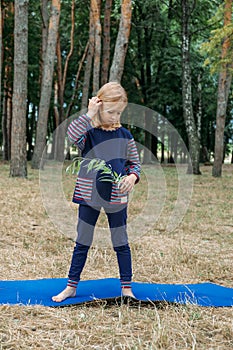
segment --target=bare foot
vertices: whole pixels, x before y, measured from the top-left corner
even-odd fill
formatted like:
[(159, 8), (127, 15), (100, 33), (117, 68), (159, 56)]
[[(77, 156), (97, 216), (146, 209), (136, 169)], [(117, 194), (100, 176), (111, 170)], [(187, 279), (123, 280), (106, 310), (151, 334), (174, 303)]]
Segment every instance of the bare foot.
[(136, 299), (135, 295), (133, 293), (131, 288), (122, 288), (122, 296), (128, 296)]
[(61, 302), (68, 298), (73, 297), (77, 296), (76, 295), (76, 288), (75, 288), (68, 286), (62, 291), (62, 292), (57, 295), (52, 297), (52, 300), (56, 302)]

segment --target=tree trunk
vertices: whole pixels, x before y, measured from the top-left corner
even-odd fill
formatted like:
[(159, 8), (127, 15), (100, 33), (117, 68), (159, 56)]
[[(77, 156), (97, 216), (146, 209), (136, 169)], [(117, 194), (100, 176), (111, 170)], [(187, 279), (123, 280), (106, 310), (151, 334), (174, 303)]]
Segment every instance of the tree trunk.
[(100, 77), (100, 67), (101, 47), (101, 34), (102, 30), (100, 21), (101, 1), (102, 0), (92, 0), (93, 4), (93, 17), (95, 29), (95, 37), (94, 56), (93, 77), (93, 96), (94, 94), (95, 96), (99, 89)]
[[(93, 18), (93, 10), (92, 6), (90, 7), (89, 24), (89, 43), (88, 48), (87, 59), (85, 67), (84, 78), (82, 94), (82, 98), (81, 109), (83, 109), (87, 107), (89, 92), (90, 84), (90, 80), (92, 68), (93, 58), (94, 54), (95, 34), (95, 30)], [(91, 1), (91, 6), (92, 4), (93, 6), (93, 1)]]
[(47, 126), (50, 104), (52, 88), (54, 67), (55, 52), (56, 48), (57, 36), (59, 26), (60, 10), (60, 0), (52, 0), (51, 7), (51, 14), (49, 23), (48, 40), (47, 47), (43, 69), (42, 80), (41, 94), (39, 108), (39, 117), (37, 125), (36, 136), (36, 142), (33, 156), (32, 161), (32, 168), (39, 169), (41, 160), (46, 144)]
[(12, 97), (12, 93), (11, 86), (10, 88), (7, 92), (7, 98), (6, 102), (7, 106), (7, 114), (6, 112), (7, 118), (7, 146), (8, 158), (6, 159), (10, 160), (11, 158), (11, 153), (12, 135), (12, 124), (13, 108)]
[(172, 155), (171, 163), (173, 163), (177, 164), (178, 154), (178, 135), (175, 131), (175, 133), (171, 132), (171, 157)]
[[(65, 62), (63, 77), (63, 89), (64, 91), (65, 87), (67, 75), (68, 68), (69, 62), (70, 59), (73, 54), (74, 48), (74, 40), (75, 22), (75, 0), (72, 0), (71, 9), (71, 24), (70, 41), (70, 49)], [(63, 90), (63, 94), (64, 96), (64, 92)], [(62, 97), (63, 99), (63, 96)]]
[[(3, 158), (4, 160), (8, 160), (7, 153), (7, 125), (6, 120), (7, 122), (6, 114), (6, 110), (4, 110), (4, 98), (3, 101), (3, 114), (2, 111), (2, 72), (3, 54), (4, 50), (3, 49), (3, 20), (2, 1), (0, 4), (0, 113), (2, 116), (2, 134), (3, 142), (2, 140), (3, 152)], [(5, 90), (4, 92), (4, 97), (5, 95)]]
[(201, 144), (201, 137), (202, 119), (202, 75), (200, 72), (198, 75), (197, 96), (198, 98), (197, 113), (197, 134), (200, 142)]
[[(224, 156), (224, 133), (226, 117), (226, 112), (228, 100), (232, 77), (232, 73), (229, 69), (230, 67), (229, 63), (224, 62), (228, 54), (231, 44), (231, 39), (228, 37), (226, 37), (222, 45), (222, 53), (221, 58), (223, 61), (222, 68), (219, 75), (218, 87), (217, 108), (216, 119), (215, 142), (214, 159), (214, 163), (212, 171), (212, 175), (215, 177), (221, 177), (222, 171), (222, 167)], [(224, 21), (224, 27), (228, 26), (233, 21), (231, 20), (232, 14), (232, 0), (225, 0)]]
[(75, 0), (72, 0), (71, 9), (71, 20), (70, 43), (70, 49), (66, 58), (64, 68), (64, 72), (62, 72), (62, 57), (60, 43), (60, 37), (58, 33), (56, 49), (57, 55), (57, 81), (55, 81), (54, 98), (56, 100), (54, 104), (55, 106), (54, 108), (56, 124), (56, 130), (54, 134), (54, 159), (58, 161), (64, 161), (65, 140), (66, 132), (66, 128), (63, 123), (66, 118), (64, 108), (64, 94), (69, 63), (70, 59), (73, 54), (74, 48), (74, 42), (75, 20)]
[(59, 117), (58, 118), (56, 128), (64, 119), (64, 106), (63, 108), (64, 102), (64, 93), (66, 80), (66, 76), (68, 67), (68, 59), (69, 61), (68, 57), (65, 64), (64, 74), (63, 75), (62, 66), (62, 58), (60, 42), (60, 36), (58, 32), (56, 51), (57, 62), (56, 69), (56, 82), (53, 84), (56, 86), (57, 90), (57, 95), (56, 106)]
[(11, 84), (12, 76), (12, 72), (11, 63), (9, 66), (8, 63), (5, 67), (4, 72), (4, 88), (3, 101), (2, 118), (2, 122), (3, 144), (3, 159), (6, 160), (10, 160), (11, 156), (11, 139), (12, 117), (12, 89)]
[(157, 161), (158, 159), (158, 121), (157, 114), (156, 116), (153, 120), (153, 127), (152, 131), (153, 129), (152, 138), (152, 143), (151, 150), (153, 155), (156, 159)]
[(190, 33), (189, 29), (190, 9), (190, 0), (182, 0), (182, 86), (183, 108), (183, 114), (187, 132), (189, 145), (189, 151), (192, 164), (189, 165), (188, 173), (192, 173), (197, 175), (201, 174), (199, 167), (200, 148), (200, 144), (199, 139), (197, 134), (197, 130), (194, 118), (192, 102), (191, 74), (190, 63)]
[(109, 67), (110, 61), (110, 44), (111, 40), (110, 36), (111, 18), (112, 0), (106, 0), (105, 5), (104, 17), (103, 32), (103, 51), (102, 60), (101, 81), (101, 85), (103, 85), (108, 82)]
[(13, 107), (12, 130), (11, 160), (10, 171), (10, 175), (14, 177), (27, 177), (27, 164), (26, 141), (26, 125), (27, 103), (27, 82), (28, 60), (28, 0), (15, 0), (15, 10), (14, 47), (14, 72), (13, 95)]
[(35, 128), (35, 123), (37, 106), (34, 103), (30, 112), (30, 119), (28, 116), (27, 121), (27, 140), (28, 148), (27, 155), (27, 159), (31, 161), (33, 153), (33, 135)]
[(146, 109), (145, 112), (145, 145), (144, 152), (143, 163), (146, 164), (151, 163), (151, 154), (152, 142), (151, 133), (153, 122), (153, 115), (152, 117), (153, 111), (149, 109)]
[(62, 72), (62, 62), (60, 42), (60, 37), (58, 33), (56, 49), (57, 55), (57, 72), (54, 83), (54, 111), (56, 124), (55, 125), (55, 132), (53, 133), (54, 153), (53, 155), (55, 160), (62, 161), (64, 160), (64, 151), (65, 133), (62, 127), (58, 128), (60, 124), (62, 124), (65, 119), (64, 107), (64, 94), (66, 78), (67, 71), (68, 67), (69, 55), (71, 55), (73, 43), (71, 39), (71, 48), (66, 60), (64, 71), (64, 75)]
[(2, 69), (3, 47), (3, 30), (2, 15), (3, 17), (2, 8), (2, 1), (0, 4), (0, 113), (1, 115), (2, 98)]
[(124, 64), (127, 51), (130, 33), (131, 26), (132, 6), (132, 1), (130, 0), (122, 0), (121, 11), (121, 18), (116, 42), (115, 47), (113, 59), (110, 71), (110, 76), (109, 81), (116, 81), (120, 82), (124, 69)]
[(75, 100), (77, 96), (77, 92), (79, 83), (79, 79), (83, 64), (87, 56), (88, 51), (89, 47), (89, 41), (88, 41), (84, 50), (84, 52), (81, 60), (79, 63), (78, 69), (76, 75), (75, 84), (73, 90), (72, 96), (68, 107), (66, 111), (66, 115), (65, 118), (67, 118), (70, 116), (72, 109), (74, 105)]
[[(4, 47), (4, 41), (2, 42), (1, 61), (5, 63), (4, 68), (4, 74), (1, 69), (1, 74), (3, 73), (4, 77), (3, 78), (3, 86), (4, 92), (3, 90), (2, 113), (2, 122), (3, 144), (3, 160), (10, 160), (11, 156), (11, 138), (12, 116), (12, 101), (13, 79), (13, 48), (14, 44), (13, 40), (13, 36), (10, 36)], [(3, 8), (2, 13), (2, 26), (4, 29), (4, 24), (9, 18), (13, 18), (14, 14), (14, 3), (9, 3), (1, 2)], [(5, 52), (7, 57), (4, 62), (4, 56)]]
[[(58, 107), (59, 103), (58, 92), (58, 83), (57, 79), (54, 79), (54, 112), (55, 126), (55, 130), (58, 127), (59, 123), (59, 111)], [(54, 138), (53, 141), (55, 141)], [(56, 149), (56, 146), (55, 147)], [(56, 151), (55, 152), (56, 154)]]
[(60, 37), (58, 33), (56, 49), (57, 55), (57, 80), (54, 84), (55, 88), (54, 89), (54, 109), (56, 124), (56, 130), (53, 135), (54, 139), (53, 141), (54, 147), (54, 159), (58, 161), (64, 161), (65, 142), (66, 132), (66, 128), (64, 122), (66, 118), (64, 108), (64, 94), (69, 63), (71, 57), (72, 57), (74, 49), (74, 42), (75, 20), (75, 0), (72, 0), (71, 9), (71, 20), (70, 43), (70, 49), (66, 58), (64, 67), (64, 71), (62, 73), (62, 58), (60, 42)]
[(3, 150), (3, 154), (2, 156), (3, 160), (8, 160), (10, 159), (10, 155), (8, 152), (8, 140), (7, 133), (8, 135), (7, 124), (7, 93), (8, 92), (4, 91), (3, 103), (2, 116), (2, 134), (3, 142), (2, 140)]
[(42, 82), (42, 74), (45, 61), (47, 45), (48, 41), (48, 31), (49, 23), (48, 4), (48, 0), (41, 0), (41, 8), (42, 26), (42, 36), (41, 55), (41, 64), (40, 68), (41, 72), (40, 77), (40, 82)]
[[(141, 103), (146, 104), (147, 104), (147, 98), (145, 85), (146, 85), (145, 77), (144, 60), (143, 54), (144, 50), (143, 44), (144, 40), (144, 39), (142, 36), (142, 31), (139, 25), (137, 27), (136, 25), (137, 40), (138, 44), (137, 49), (137, 53), (138, 63), (140, 64), (139, 68), (140, 72), (140, 80), (137, 80), (136, 83), (138, 90), (139, 91), (141, 96), (140, 97)], [(138, 11), (141, 13), (140, 8), (138, 3)], [(140, 15), (140, 14), (138, 15), (139, 17)], [(137, 10), (136, 8), (135, 11)]]
[[(147, 27), (144, 28), (145, 50), (147, 54), (146, 57), (146, 86), (144, 86), (144, 100), (146, 105), (148, 105), (148, 96), (147, 89), (152, 85), (151, 72), (151, 44), (150, 46), (151, 39), (151, 35), (152, 31), (150, 32), (149, 32)], [(146, 153), (145, 162), (146, 163), (151, 163), (152, 159), (152, 139), (153, 119), (153, 115), (152, 110), (147, 110), (146, 113), (146, 122), (145, 141), (145, 145), (147, 149)]]
[[(165, 122), (166, 124), (166, 119), (164, 118), (162, 118), (162, 122), (161, 129), (160, 134), (161, 132), (161, 161), (160, 159), (161, 164), (164, 164), (165, 162), (165, 131), (166, 127)], [(164, 105), (164, 112), (163, 114), (165, 118), (166, 115), (166, 105)]]

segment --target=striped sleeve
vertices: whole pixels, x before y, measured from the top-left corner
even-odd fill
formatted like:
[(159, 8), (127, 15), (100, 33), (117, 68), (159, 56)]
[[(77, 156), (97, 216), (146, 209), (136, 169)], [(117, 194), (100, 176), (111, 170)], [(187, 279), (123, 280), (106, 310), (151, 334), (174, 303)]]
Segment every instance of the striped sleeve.
[(69, 140), (82, 150), (84, 149), (87, 133), (91, 126), (90, 127), (90, 122), (91, 118), (90, 117), (86, 115), (83, 115), (73, 121), (72, 121), (68, 128), (67, 132)]
[(140, 163), (139, 156), (135, 142), (133, 138), (128, 140), (128, 151), (126, 164), (126, 168), (125, 168), (127, 175), (133, 174), (136, 175), (137, 178), (136, 183), (139, 181), (140, 177), (140, 167), (141, 169)]

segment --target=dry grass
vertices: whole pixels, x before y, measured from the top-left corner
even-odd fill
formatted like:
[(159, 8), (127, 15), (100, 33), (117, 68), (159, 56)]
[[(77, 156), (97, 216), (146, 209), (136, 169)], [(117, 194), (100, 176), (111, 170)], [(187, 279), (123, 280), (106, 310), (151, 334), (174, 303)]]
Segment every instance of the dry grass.
[[(115, 349), (145, 350), (168, 349), (214, 349), (229, 350), (233, 348), (233, 308), (208, 308), (165, 304), (160, 307), (153, 305), (134, 308), (126, 306), (109, 305), (98, 303), (61, 308), (6, 306), (0, 306), (0, 349), (14, 350), (23, 349), (81, 349)], [(203, 176), (195, 177), (193, 194), (190, 206), (182, 222), (174, 232), (169, 233), (164, 229), (167, 215), (171, 209), (174, 198), (175, 168), (164, 168), (168, 192), (168, 197), (156, 227), (150, 229), (141, 240), (133, 241), (131, 245), (134, 268), (134, 280), (164, 283), (194, 283), (210, 281), (233, 288), (232, 260), (233, 226), (233, 196), (232, 165), (224, 166), (223, 178), (219, 179), (211, 178), (211, 167), (202, 167)], [(61, 235), (50, 221), (41, 202), (37, 171), (29, 170), (29, 180), (8, 178), (9, 169), (7, 164), (0, 162), (0, 195), (1, 201), (0, 224), (0, 241), (1, 279), (33, 279), (51, 277), (65, 277), (68, 271), (73, 244), (65, 235)], [(109, 277), (118, 277), (118, 270), (115, 255), (110, 247), (105, 249), (96, 246), (91, 249), (88, 261), (83, 273), (83, 279), (91, 279)], [(146, 184), (144, 179), (137, 189), (130, 211), (130, 217), (140, 212)], [(69, 180), (65, 179), (68, 197), (72, 190)]]

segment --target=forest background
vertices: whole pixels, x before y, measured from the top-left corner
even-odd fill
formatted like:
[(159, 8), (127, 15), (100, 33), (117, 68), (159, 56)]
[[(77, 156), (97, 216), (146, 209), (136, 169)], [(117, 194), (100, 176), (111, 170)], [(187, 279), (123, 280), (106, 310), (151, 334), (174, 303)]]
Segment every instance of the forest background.
[[(1, 122), (0, 131), (1, 157), (5, 160), (11, 160), (11, 176), (27, 177), (27, 160), (32, 161), (32, 168), (39, 168), (42, 153), (46, 144), (52, 143), (52, 150), (50, 156), (58, 160), (64, 152), (64, 136), (60, 135), (57, 140), (53, 139), (53, 131), (71, 115), (87, 106), (88, 98), (96, 93), (99, 87), (107, 81), (120, 81), (128, 93), (129, 102), (145, 106), (145, 124), (152, 133), (127, 124), (138, 143), (144, 145), (150, 152), (144, 152), (143, 163), (151, 163), (151, 152), (162, 163), (173, 163), (178, 161), (179, 149), (178, 140), (165, 134), (157, 115), (161, 115), (172, 124), (187, 145), (193, 165), (193, 174), (200, 174), (199, 163), (211, 164), (214, 160), (213, 176), (221, 176), (223, 162), (233, 162), (232, 140), (233, 136), (231, 79), (232, 59), (232, 1), (188, 0), (177, 1), (171, 0), (158, 1), (100, 0), (83, 1), (67, 0), (20, 0), (12, 1), (1, 1), (1, 33), (0, 37), (1, 49)], [(150, 111), (156, 111), (156, 117)]]
[[(228, 0), (102, 0), (2, 0), (0, 10), (0, 85), (1, 107), (0, 140), (0, 196), (1, 200), (0, 231), (1, 279), (10, 280), (20, 279), (57, 278), (66, 277), (74, 242), (65, 234), (59, 234), (42, 201), (39, 175), (46, 172), (39, 171), (41, 155), (47, 143), (49, 158), (63, 161), (65, 153), (64, 134), (58, 134), (57, 140), (53, 137), (55, 129), (69, 117), (86, 108), (88, 99), (108, 80), (119, 80), (128, 92), (129, 102), (141, 108), (145, 129), (127, 124), (139, 145), (145, 146), (142, 162), (142, 169), (157, 178), (152, 189), (166, 195), (166, 201), (156, 198), (156, 204), (163, 206), (162, 211), (151, 210), (160, 217), (149, 231), (131, 244), (135, 282), (180, 284), (210, 282), (233, 288), (232, 261), (233, 225), (232, 206), (232, 140), (233, 136), (231, 79), (232, 75), (232, 1)], [(161, 303), (135, 307), (111, 305), (97, 300), (96, 303), (84, 304), (66, 308), (48, 308), (40, 306), (2, 305), (0, 309), (0, 349), (16, 350), (39, 349), (98, 349), (131, 350), (168, 349), (229, 350), (233, 348), (232, 308), (217, 308)], [(162, 123), (167, 120), (177, 130), (189, 150), (193, 165), (192, 173), (202, 176), (187, 176), (194, 184), (188, 189), (192, 196), (183, 219), (173, 232), (168, 232), (166, 228), (177, 204), (177, 187), (181, 192), (186, 188), (177, 179), (177, 166), (166, 166), (167, 164), (186, 161), (180, 154), (180, 139), (171, 137)], [(92, 246), (82, 279), (118, 278), (116, 257), (112, 247)], [(143, 173), (139, 185), (134, 188), (134, 199), (129, 207), (129, 224), (142, 213), (146, 200), (147, 181)], [(63, 178), (64, 195), (69, 204), (72, 197), (75, 177), (67, 173)], [(157, 156), (157, 161), (165, 166), (158, 167), (151, 155)], [(55, 197), (51, 202), (57, 207)], [(161, 169), (163, 176), (156, 176)], [(160, 184), (166, 184), (166, 192)], [(72, 208), (75, 216), (77, 208)]]

